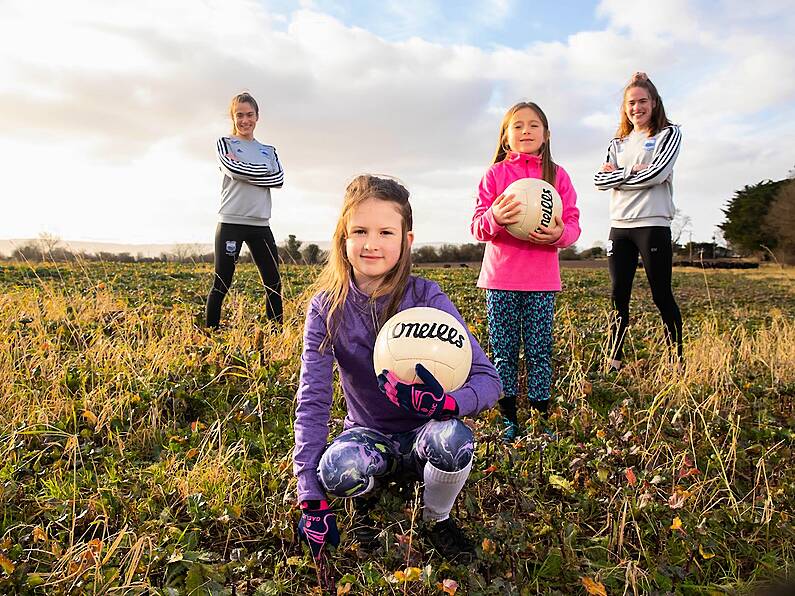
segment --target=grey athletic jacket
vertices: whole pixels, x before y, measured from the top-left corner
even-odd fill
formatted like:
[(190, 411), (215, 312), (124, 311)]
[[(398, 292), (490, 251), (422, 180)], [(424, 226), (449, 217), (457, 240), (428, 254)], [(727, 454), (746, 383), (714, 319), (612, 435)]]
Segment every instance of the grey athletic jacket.
[(260, 143), (255, 140), (250, 141), (229, 137), (220, 137), (217, 142), (217, 159), (223, 175), (221, 193), (220, 223), (228, 223), (261, 226), (268, 226), (271, 213), (271, 199), (270, 188), (282, 188), (284, 176), (283, 171), (274, 147)]
[[(612, 227), (625, 228), (656, 226), (670, 227), (675, 211), (672, 192), (673, 168), (679, 153), (681, 142), (681, 133), (678, 125), (669, 125), (652, 138), (643, 133), (634, 131), (625, 138), (612, 140), (608, 148), (606, 161), (618, 169), (612, 172), (598, 172), (593, 179), (598, 190), (611, 190), (610, 213)], [(648, 168), (632, 173), (632, 167), (636, 164), (648, 164)]]

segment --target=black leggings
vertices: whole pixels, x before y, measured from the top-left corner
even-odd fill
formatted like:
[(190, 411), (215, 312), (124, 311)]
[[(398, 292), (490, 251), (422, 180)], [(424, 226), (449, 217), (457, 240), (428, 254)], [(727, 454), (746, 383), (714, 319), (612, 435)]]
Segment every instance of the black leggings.
[(640, 254), (655, 304), (659, 310), (664, 324), (668, 343), (676, 346), (677, 356), (682, 357), (682, 321), (681, 314), (671, 289), (672, 263), (671, 228), (661, 226), (633, 228), (611, 228), (609, 238), (608, 259), (609, 271), (612, 284), (611, 296), (616, 316), (611, 326), (612, 346), (612, 359), (622, 361), (624, 339), (629, 319), (629, 306), (633, 282), (639, 254)]
[(278, 268), (278, 251), (270, 226), (259, 226), (219, 223), (216, 230), (215, 241), (215, 274), (212, 288), (207, 298), (206, 311), (206, 326), (217, 327), (220, 322), (222, 302), (231, 285), (235, 268), (243, 243), (247, 244), (253, 260), (259, 270), (266, 292), (266, 314), (269, 319), (282, 323), (283, 307), (281, 293), (281, 281)]

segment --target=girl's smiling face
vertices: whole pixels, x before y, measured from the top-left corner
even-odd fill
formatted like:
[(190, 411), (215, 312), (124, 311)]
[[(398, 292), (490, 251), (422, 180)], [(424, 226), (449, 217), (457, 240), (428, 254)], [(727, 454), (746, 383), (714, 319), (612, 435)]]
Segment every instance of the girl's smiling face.
[(253, 105), (247, 102), (241, 102), (236, 105), (233, 113), (234, 125), (238, 136), (247, 140), (252, 140), (254, 132), (258, 119), (257, 111)]
[(652, 114), (656, 104), (650, 97), (648, 90), (643, 87), (635, 86), (637, 87), (631, 87), (625, 92), (624, 109), (627, 117), (632, 124), (635, 130), (643, 131), (648, 130), (651, 122)]
[(548, 133), (539, 115), (532, 108), (526, 107), (516, 111), (508, 124), (505, 134), (508, 146), (512, 152), (537, 155), (548, 138)]
[(353, 269), (354, 281), (359, 289), (366, 293), (371, 294), (378, 288), (384, 276), (397, 265), (403, 250), (409, 250), (413, 239), (413, 232), (408, 231), (408, 246), (402, 247), (402, 217), (400, 212), (392, 202), (370, 197), (353, 210), (347, 222), (345, 248), (347, 258)]

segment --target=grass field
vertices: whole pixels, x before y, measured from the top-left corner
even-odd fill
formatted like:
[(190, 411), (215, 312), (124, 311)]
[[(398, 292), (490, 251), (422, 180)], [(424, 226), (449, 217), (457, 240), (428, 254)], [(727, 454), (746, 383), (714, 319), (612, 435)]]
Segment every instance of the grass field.
[[(316, 574), (307, 550), (296, 541), (291, 426), (301, 347), (303, 292), (318, 271), (301, 267), (285, 268), (287, 324), (279, 331), (264, 322), (264, 301), (253, 267), (241, 265), (224, 308), (225, 328), (209, 334), (198, 325), (212, 272), (207, 266), (156, 264), (26, 265), (0, 264), (0, 594), (316, 594)], [(478, 543), (478, 559), (466, 568), (429, 556), (414, 523), (418, 505), (414, 492), (384, 491), (375, 514), (385, 529), (383, 550), (365, 556), (346, 535), (332, 558), (339, 594), (549, 594), (748, 593), (761, 581), (791, 573), (795, 559), (795, 468), (792, 463), (795, 444), (795, 271), (767, 267), (753, 272), (675, 270), (673, 283), (685, 320), (685, 366), (671, 366), (645, 279), (638, 272), (626, 367), (615, 377), (604, 372), (608, 284), (605, 270), (563, 270), (565, 288), (557, 303), (553, 424), (557, 442), (534, 430), (510, 448), (499, 443), (493, 413), (474, 420), (478, 444), (474, 469), (454, 511)], [(484, 346), (488, 347), (483, 295), (475, 287), (474, 269), (422, 269), (448, 292)], [(340, 529), (346, 528), (351, 510), (338, 503)], [(339, 432), (343, 412), (337, 399), (332, 432)]]

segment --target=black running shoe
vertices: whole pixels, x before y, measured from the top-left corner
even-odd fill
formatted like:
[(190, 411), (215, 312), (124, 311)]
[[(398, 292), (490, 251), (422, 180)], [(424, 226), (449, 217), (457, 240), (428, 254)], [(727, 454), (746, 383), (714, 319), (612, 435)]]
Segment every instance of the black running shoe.
[(369, 515), (354, 516), (354, 525), (351, 532), (354, 539), (358, 544), (360, 549), (365, 552), (372, 552), (376, 550), (381, 546), (379, 538), (381, 531)]
[(351, 532), (354, 539), (358, 544), (360, 549), (365, 552), (372, 552), (376, 550), (381, 546), (379, 538), (381, 531), (377, 526), (375, 522), (369, 514), (378, 499), (371, 499), (360, 497), (354, 500), (354, 506), (353, 525)]
[(471, 561), (474, 557), (474, 546), (452, 518), (445, 519), (447, 520), (440, 521), (426, 527), (425, 532), (425, 536), (430, 542), (438, 553), (447, 560), (459, 563), (465, 563)]

